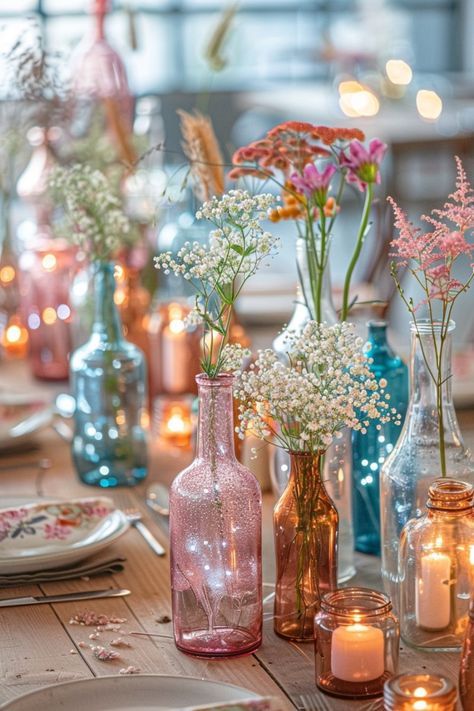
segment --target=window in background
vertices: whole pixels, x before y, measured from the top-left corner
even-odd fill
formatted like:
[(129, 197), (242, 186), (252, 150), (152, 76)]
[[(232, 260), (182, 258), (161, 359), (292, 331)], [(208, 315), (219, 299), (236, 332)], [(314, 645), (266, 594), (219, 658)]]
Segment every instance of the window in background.
[[(391, 3), (384, 0), (247, 0), (241, 0), (239, 11), (232, 26), (225, 52), (229, 64), (222, 72), (212, 76), (212, 88), (237, 90), (243, 87), (247, 89), (275, 80), (290, 80), (327, 77), (330, 73), (331, 29), (339, 24), (348, 46), (365, 35), (367, 44), (381, 30), (384, 18), (404, 15), (417, 70), (434, 72), (460, 69), (459, 29), (463, 0), (400, 0)], [(209, 87), (211, 74), (202, 58), (204, 47), (212, 33), (224, 3), (217, 0), (117, 0), (112, 3), (112, 11), (107, 21), (107, 30), (111, 41), (127, 62), (132, 89), (136, 92), (191, 91)], [(55, 49), (70, 53), (83, 34), (87, 24), (86, 10), (90, 0), (0, 0), (0, 24), (14, 26), (18, 17), (29, 15), (36, 16), (44, 28), (48, 43)], [(130, 43), (130, 23), (134, 23), (139, 48), (133, 52)], [(370, 29), (363, 17), (371, 19)], [(359, 38), (355, 29), (357, 24), (357, 19), (359, 24)]]

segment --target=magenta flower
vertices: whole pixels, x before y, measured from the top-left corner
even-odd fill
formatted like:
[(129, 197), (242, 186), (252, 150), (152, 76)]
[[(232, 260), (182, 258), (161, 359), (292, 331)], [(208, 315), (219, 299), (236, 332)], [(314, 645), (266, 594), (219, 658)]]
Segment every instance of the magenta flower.
[(388, 146), (378, 139), (371, 139), (368, 150), (359, 140), (354, 140), (350, 143), (348, 157), (343, 151), (341, 154), (341, 165), (347, 169), (347, 173), (346, 178), (348, 182), (356, 184), (362, 192), (365, 190), (366, 185), (380, 182), (380, 165)]
[(326, 202), (330, 182), (337, 169), (333, 164), (328, 164), (321, 173), (314, 164), (310, 163), (304, 166), (302, 175), (294, 173), (290, 176), (290, 180), (297, 190), (305, 195), (309, 199), (314, 198), (317, 204), (323, 207)]

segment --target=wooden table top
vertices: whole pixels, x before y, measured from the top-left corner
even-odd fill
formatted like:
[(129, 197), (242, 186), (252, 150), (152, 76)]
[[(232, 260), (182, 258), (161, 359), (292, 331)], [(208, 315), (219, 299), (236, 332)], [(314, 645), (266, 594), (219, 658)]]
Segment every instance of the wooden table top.
[[(123, 572), (91, 579), (44, 583), (0, 590), (0, 598), (30, 595), (47, 595), (112, 587), (129, 588), (133, 593), (126, 598), (7, 608), (0, 611), (0, 704), (39, 687), (69, 680), (119, 673), (120, 668), (132, 665), (140, 668), (142, 672), (197, 677), (232, 683), (262, 694), (280, 697), (285, 708), (301, 707), (300, 694), (315, 691), (313, 645), (288, 643), (275, 635), (272, 628), (272, 601), (265, 606), (264, 643), (254, 654), (236, 659), (212, 661), (193, 658), (178, 651), (173, 643), (171, 623), (159, 621), (164, 616), (171, 617), (169, 573), (169, 557), (158, 558), (135, 529), (131, 529), (108, 550), (127, 559)], [(74, 473), (68, 447), (51, 428), (37, 436), (38, 448), (10, 455), (0, 454), (0, 502), (7, 496), (36, 496), (39, 460), (45, 456), (52, 461), (42, 483), (42, 493), (46, 498), (90, 496), (100, 492), (80, 483)], [(159, 540), (167, 547), (167, 533), (143, 502), (148, 484), (159, 481), (166, 483), (190, 460), (191, 454), (165, 448), (156, 438), (151, 438), (150, 472), (146, 483), (132, 489), (118, 489), (108, 492), (118, 506), (138, 508), (144, 514), (144, 520)], [(102, 663), (90, 651), (79, 646), (80, 641), (90, 642), (88, 636), (94, 629), (69, 624), (70, 617), (84, 609), (128, 619), (122, 626), (123, 632), (138, 631), (155, 633), (160, 637), (131, 637), (132, 648), (120, 649), (122, 660)], [(459, 653), (421, 653), (401, 646), (400, 672), (431, 670), (457, 680)], [(270, 586), (263, 589), (270, 592), (274, 580), (273, 543), (271, 520), (273, 497), (267, 493), (264, 498), (264, 582)], [(381, 711), (384, 703), (379, 699), (362, 702), (336, 699), (319, 693), (315, 711)], [(381, 589), (379, 559), (356, 554), (357, 576), (350, 583)], [(0, 368), (0, 387), (45, 391), (45, 387), (30, 382), (23, 366), (3, 364)], [(459, 417), (472, 443), (474, 437), (474, 414), (466, 411)], [(103, 632), (99, 644), (109, 642), (118, 633)]]

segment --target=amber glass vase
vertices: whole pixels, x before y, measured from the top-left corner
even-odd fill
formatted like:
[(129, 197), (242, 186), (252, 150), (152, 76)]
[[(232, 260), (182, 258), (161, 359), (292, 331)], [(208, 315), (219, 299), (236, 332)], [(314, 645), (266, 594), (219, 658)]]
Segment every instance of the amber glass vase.
[(323, 484), (321, 474), (322, 454), (290, 453), (291, 467), (289, 482), (274, 510), (274, 528), (277, 574), (275, 597), (274, 620), (275, 632), (282, 637), (296, 641), (313, 641), (314, 618), (319, 609), (322, 596), (337, 587), (337, 553), (338, 513)]

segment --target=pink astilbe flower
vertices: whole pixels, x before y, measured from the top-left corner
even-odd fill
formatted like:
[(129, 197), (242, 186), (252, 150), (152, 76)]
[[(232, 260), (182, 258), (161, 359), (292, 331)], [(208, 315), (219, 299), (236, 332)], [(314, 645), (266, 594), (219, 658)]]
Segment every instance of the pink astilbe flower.
[(444, 222), (450, 222), (456, 226), (461, 233), (474, 227), (474, 192), (467, 178), (465, 170), (459, 157), (455, 156), (457, 169), (456, 174), (456, 190), (450, 195), (442, 210), (434, 209), (430, 217), (424, 217), (425, 221), (438, 225)]
[(337, 169), (334, 164), (328, 164), (321, 173), (314, 164), (310, 163), (305, 166), (302, 174), (294, 173), (290, 176), (290, 180), (297, 190), (302, 193), (308, 198), (314, 198), (318, 205), (324, 206), (326, 202), (329, 187), (331, 180)]
[(461, 254), (471, 254), (473, 248), (471, 244), (468, 243), (463, 233), (459, 231), (442, 233), (441, 233), (438, 240), (439, 250), (442, 255), (446, 258), (453, 260), (457, 259)]
[(346, 180), (350, 183), (355, 183), (361, 191), (365, 190), (367, 184), (380, 183), (380, 165), (385, 153), (387, 149), (387, 145), (375, 138), (370, 141), (368, 150), (359, 140), (353, 140), (349, 146), (349, 155), (342, 152), (340, 158), (342, 166), (347, 168)]
[(441, 300), (447, 303), (452, 302), (457, 296), (463, 288), (463, 284), (459, 280), (451, 278), (451, 269), (445, 264), (441, 264), (426, 270), (426, 275), (429, 286), (429, 298)]

